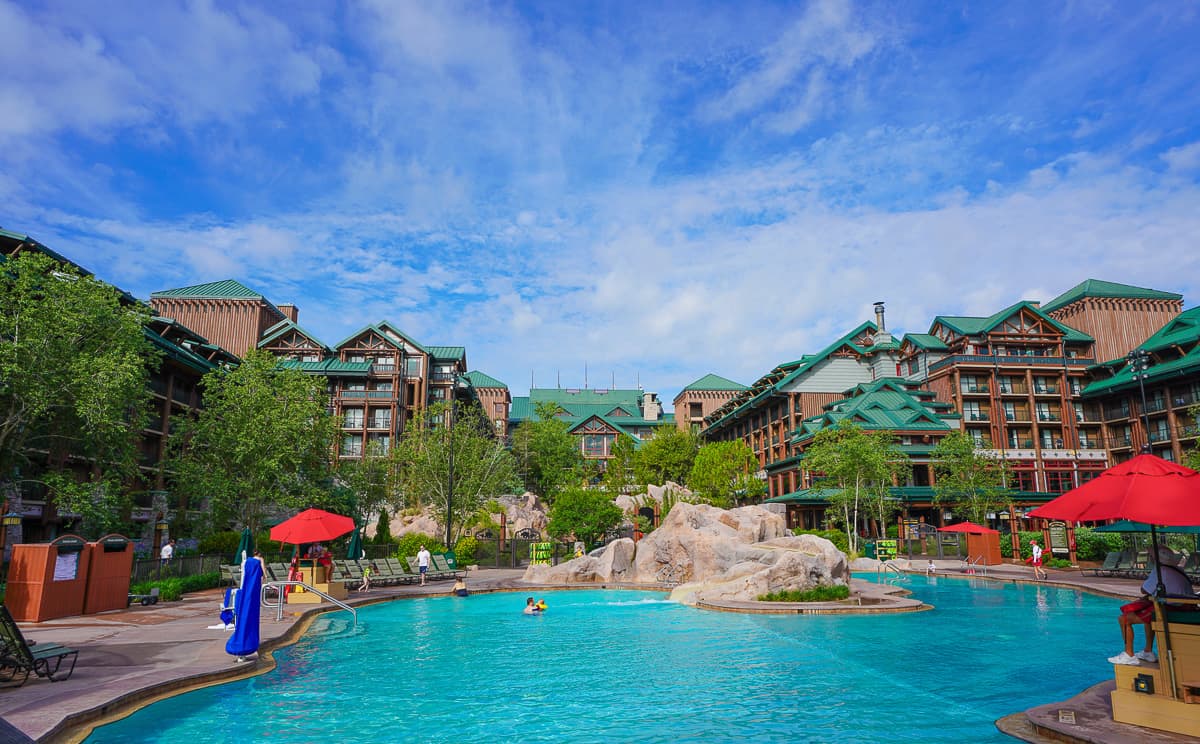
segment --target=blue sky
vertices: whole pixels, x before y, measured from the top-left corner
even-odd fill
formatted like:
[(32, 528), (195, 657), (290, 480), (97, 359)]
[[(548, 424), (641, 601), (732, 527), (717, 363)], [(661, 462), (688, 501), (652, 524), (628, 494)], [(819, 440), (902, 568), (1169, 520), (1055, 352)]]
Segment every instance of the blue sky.
[(935, 314), (989, 314), (1019, 299), (1046, 300), (1089, 277), (1181, 292), (1190, 308), (1200, 294), (1200, 5), (1194, 2), (859, 2), (823, 0), (808, 3), (298, 2), (13, 3), (0, 0), (0, 102), (0, 226), (31, 235), (141, 298), (162, 289), (234, 277), (278, 303), (298, 304), (301, 324), (332, 344), (369, 322), (388, 318), (423, 343), (467, 346), (469, 365), (507, 382), (514, 394), (553, 384), (601, 387), (643, 385), (669, 401), (682, 386), (711, 371), (747, 384), (777, 363), (817, 350), (871, 315), (872, 302), (886, 300), (891, 331), (925, 331)]

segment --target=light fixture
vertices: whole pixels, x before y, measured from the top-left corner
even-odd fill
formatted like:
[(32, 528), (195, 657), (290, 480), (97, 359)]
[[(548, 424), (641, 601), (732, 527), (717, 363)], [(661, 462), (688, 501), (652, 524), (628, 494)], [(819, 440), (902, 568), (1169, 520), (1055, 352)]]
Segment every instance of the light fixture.
[(1154, 677), (1149, 674), (1137, 674), (1134, 680), (1134, 691), (1139, 693), (1150, 694), (1154, 694)]
[(0, 523), (5, 527), (10, 527), (20, 525), (22, 522), (23, 516), (15, 511), (11, 511), (0, 517)]
[(169, 526), (168, 522), (164, 519), (159, 519), (155, 525), (155, 529), (160, 532), (165, 532)]

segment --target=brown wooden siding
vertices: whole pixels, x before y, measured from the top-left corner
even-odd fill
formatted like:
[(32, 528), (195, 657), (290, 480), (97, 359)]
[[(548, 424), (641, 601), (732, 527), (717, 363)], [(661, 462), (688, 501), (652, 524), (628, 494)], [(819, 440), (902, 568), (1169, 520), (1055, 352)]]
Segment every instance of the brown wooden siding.
[(1146, 340), (1181, 312), (1183, 303), (1179, 300), (1165, 300), (1085, 297), (1051, 313), (1052, 317), (1090, 335), (1095, 339), (1094, 358), (1100, 362), (1112, 360), (1123, 356)]

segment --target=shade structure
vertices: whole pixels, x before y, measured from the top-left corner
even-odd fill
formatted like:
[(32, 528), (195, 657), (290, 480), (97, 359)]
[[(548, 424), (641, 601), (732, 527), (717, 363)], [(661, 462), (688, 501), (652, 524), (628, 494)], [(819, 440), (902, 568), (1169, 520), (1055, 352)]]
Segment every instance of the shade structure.
[(1092, 480), (1029, 512), (1027, 516), (1072, 521), (1096, 521), (1112, 519), (1126, 519), (1147, 524), (1177, 526), (1200, 526), (1200, 473), (1150, 454), (1141, 454), (1102, 473)]
[(347, 560), (358, 560), (365, 556), (362, 545), (361, 533), (361, 529), (356, 527), (353, 532), (347, 548)]
[(235, 563), (239, 564), (249, 557), (254, 556), (255, 546), (253, 535), (249, 527), (244, 527), (241, 536), (235, 555)]
[(295, 544), (328, 541), (346, 534), (355, 529), (354, 519), (317, 509), (308, 509), (270, 529), (270, 539), (285, 543)]
[[(1110, 524), (1095, 528), (1095, 532), (1116, 533), (1151, 533), (1151, 525), (1145, 523), (1123, 520)], [(1200, 534), (1200, 526), (1155, 526), (1155, 530), (1160, 533), (1185, 534)]]
[(998, 534), (1000, 533), (996, 530), (967, 521), (955, 524), (938, 528), (938, 532), (951, 532), (975, 534)]

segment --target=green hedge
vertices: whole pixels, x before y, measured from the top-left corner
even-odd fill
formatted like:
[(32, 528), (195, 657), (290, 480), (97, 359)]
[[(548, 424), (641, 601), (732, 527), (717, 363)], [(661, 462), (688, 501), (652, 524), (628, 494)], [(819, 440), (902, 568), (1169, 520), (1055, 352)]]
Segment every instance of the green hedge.
[(397, 547), (394, 554), (402, 561), (406, 558), (416, 556), (422, 544), (432, 553), (447, 553), (446, 547), (439, 539), (432, 536), (419, 533), (409, 533), (398, 537), (397, 542)]
[(146, 595), (150, 594), (152, 589), (158, 587), (160, 601), (175, 601), (179, 599), (186, 593), (219, 587), (221, 583), (219, 572), (211, 572), (178, 578), (167, 578), (143, 582), (131, 585), (129, 593)]
[(816, 602), (837, 601), (847, 599), (849, 595), (849, 588), (844, 585), (833, 585), (831, 586), (817, 586), (807, 590), (788, 590), (759, 596), (757, 601), (776, 602)]
[(477, 540), (472, 535), (459, 538), (455, 546), (456, 563), (460, 566), (474, 564), (479, 545)]
[(803, 530), (797, 529), (792, 532), (797, 535), (809, 534), (824, 538), (830, 541), (840, 550), (845, 553), (849, 552), (848, 538), (845, 532), (838, 530)]

